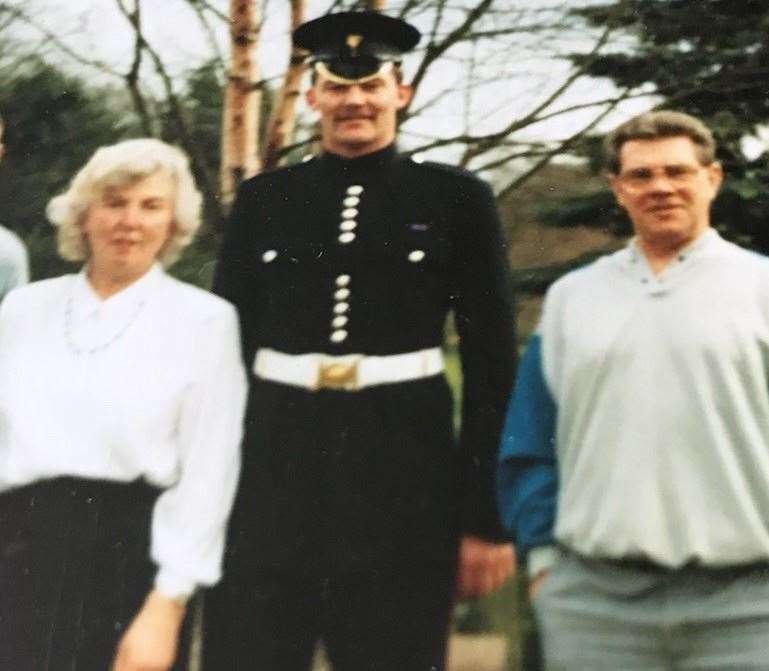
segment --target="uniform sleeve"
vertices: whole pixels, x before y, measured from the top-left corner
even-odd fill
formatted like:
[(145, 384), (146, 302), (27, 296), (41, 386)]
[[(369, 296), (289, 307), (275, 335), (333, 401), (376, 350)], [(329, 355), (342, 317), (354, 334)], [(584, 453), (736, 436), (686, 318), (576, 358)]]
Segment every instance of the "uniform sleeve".
[(461, 227), (457, 252), (457, 283), (455, 289), (454, 316), (459, 337), (463, 379), (460, 449), (464, 479), (462, 532), (493, 540), (503, 540), (504, 536), (497, 512), (494, 484), (500, 433), (512, 384), (516, 359), (516, 344), (512, 303), (512, 288), (496, 204), (490, 188), (480, 180), (468, 180), (457, 204)]
[(252, 248), (251, 244), (254, 221), (258, 216), (250, 204), (252, 200), (250, 182), (245, 182), (240, 185), (237, 195), (225, 224), (224, 233), (212, 286), (212, 291), (234, 305), (239, 316), (242, 352), (247, 368), (251, 365), (253, 358), (253, 345), (254, 321), (257, 317), (257, 311), (249, 309), (250, 293), (254, 281)]
[(552, 545), (557, 493), (557, 473), (555, 448), (556, 404), (547, 386), (543, 372), (541, 337), (536, 333), (531, 339), (519, 369), (514, 392), (508, 410), (502, 437), (497, 482), (500, 514), (504, 528), (515, 539), (517, 549), (525, 557), (532, 549)]
[(240, 355), (237, 320), (233, 310), (229, 309), (200, 325), (195, 355), (201, 366), (183, 399), (177, 432), (181, 455), (179, 481), (160, 496), (154, 510), (151, 554), (159, 569), (156, 579), (156, 588), (165, 595), (173, 597), (189, 595), (197, 585), (211, 585), (217, 582), (220, 576), (227, 520), (231, 509), (240, 468), (240, 446), (246, 390), (245, 376)]

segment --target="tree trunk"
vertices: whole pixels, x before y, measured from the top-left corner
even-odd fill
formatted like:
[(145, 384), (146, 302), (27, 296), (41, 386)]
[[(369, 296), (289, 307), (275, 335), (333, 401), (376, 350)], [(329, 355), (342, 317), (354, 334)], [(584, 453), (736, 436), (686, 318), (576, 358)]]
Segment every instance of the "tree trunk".
[(256, 0), (231, 0), (230, 12), (231, 20), (231, 51), (232, 61), (226, 89), (222, 129), (221, 200), (226, 204), (230, 204), (241, 181), (259, 172), (258, 135), (261, 91), (258, 85), (259, 71), (257, 53), (261, 24), (261, 19)]
[[(283, 85), (278, 95), (268, 124), (262, 157), (262, 164), (265, 169), (277, 166), (281, 158), (281, 152), (292, 140), (295, 126), (296, 114), (296, 104), (300, 93), (301, 79), (306, 67), (304, 63), (304, 52), (293, 48), (291, 52), (289, 65)], [(305, 21), (306, 9), (306, 0), (291, 0), (291, 27), (292, 31)]]

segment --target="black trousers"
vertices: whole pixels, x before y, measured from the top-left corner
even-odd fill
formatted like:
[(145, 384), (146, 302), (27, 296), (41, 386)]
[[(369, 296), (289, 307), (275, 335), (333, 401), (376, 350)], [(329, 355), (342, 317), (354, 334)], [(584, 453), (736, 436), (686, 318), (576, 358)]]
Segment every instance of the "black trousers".
[(148, 557), (151, 513), (159, 491), (141, 482), (127, 484), (71, 478), (59, 478), (41, 482), (0, 495), (0, 669), (18, 671), (105, 671), (110, 668), (120, 638), (139, 610), (152, 585), (156, 569)]
[(397, 570), (373, 568), (324, 578), (299, 577), (278, 570), (258, 569), (247, 575), (231, 576), (206, 595), (204, 625), (204, 671), (309, 671), (316, 643), (322, 639), (334, 671), (442, 671), (445, 667), (445, 654), (455, 586), (455, 566), (446, 564)]

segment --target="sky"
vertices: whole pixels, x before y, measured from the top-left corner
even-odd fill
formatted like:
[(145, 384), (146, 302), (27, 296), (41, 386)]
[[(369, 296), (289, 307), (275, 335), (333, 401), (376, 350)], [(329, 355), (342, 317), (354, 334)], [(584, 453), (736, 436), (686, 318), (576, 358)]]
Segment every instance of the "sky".
[[(539, 45), (528, 35), (522, 34), (519, 43), (523, 51), (513, 56), (526, 62), (507, 61), (500, 53), (480, 60), (479, 74), (490, 79), (473, 96), (470, 130), (475, 133), (491, 131), (524, 114), (556, 87), (569, 71), (569, 64), (538, 55)], [(25, 7), (44, 25), (80, 53), (105, 62), (122, 71), (127, 70), (131, 59), (132, 29), (117, 8), (117, 0), (27, 0)], [(193, 11), (181, 0), (143, 0), (143, 23), (148, 40), (161, 54), (169, 70), (176, 75), (182, 73), (211, 53), (207, 39)], [(462, 71), (461, 59), (469, 55), (467, 51), (459, 50), (424, 82), (414, 107), (437, 96), (442, 100), (429, 113), (404, 128), (405, 144), (419, 144), (423, 135), (450, 136), (462, 130), (467, 121), (467, 112), (463, 106), (465, 93), (457, 89)], [(279, 77), (285, 68), (288, 51), (288, 1), (269, 0), (261, 38), (260, 58), (263, 77)], [(591, 111), (583, 111), (530, 127), (518, 137), (522, 139), (552, 139), (567, 136), (590, 121)], [(611, 95), (611, 85), (605, 81), (585, 80), (572, 88), (561, 102), (567, 106)], [(648, 98), (626, 105), (606, 119), (601, 128), (606, 129), (653, 104)], [(497, 6), (537, 8), (551, 5), (555, 0), (499, 0)], [(224, 23), (212, 19), (222, 53), (228, 55), (227, 32)], [(308, 0), (310, 19), (326, 12), (331, 0)], [(585, 49), (590, 43), (591, 36), (578, 37), (562, 45), (564, 49)], [(494, 79), (500, 68), (516, 74), (500, 83)], [(226, 14), (229, 0), (207, 0)], [(111, 80), (94, 70), (85, 70), (94, 81)], [(68, 60), (49, 46), (48, 55), (64, 63)], [(405, 63), (407, 76), (414, 66), (414, 59)], [(551, 44), (541, 45), (542, 53), (551, 48)], [(592, 0), (570, 0), (572, 5)], [(121, 0), (130, 7), (134, 0)], [(36, 37), (33, 30), (27, 36)]]

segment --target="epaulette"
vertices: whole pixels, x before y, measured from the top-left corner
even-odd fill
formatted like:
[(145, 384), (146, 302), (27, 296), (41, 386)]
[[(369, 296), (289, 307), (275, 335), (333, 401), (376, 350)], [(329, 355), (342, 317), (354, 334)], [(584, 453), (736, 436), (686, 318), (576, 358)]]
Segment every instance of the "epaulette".
[(409, 162), (413, 165), (430, 170), (438, 173), (442, 173), (454, 177), (460, 177), (477, 182), (482, 180), (469, 170), (454, 165), (433, 161), (425, 160), (421, 154), (417, 153), (409, 156)]
[(273, 177), (278, 176), (282, 178), (289, 177), (298, 172), (302, 172), (316, 157), (310, 153), (299, 162), (286, 165), (276, 166), (258, 173), (244, 181), (253, 183), (271, 180)]

